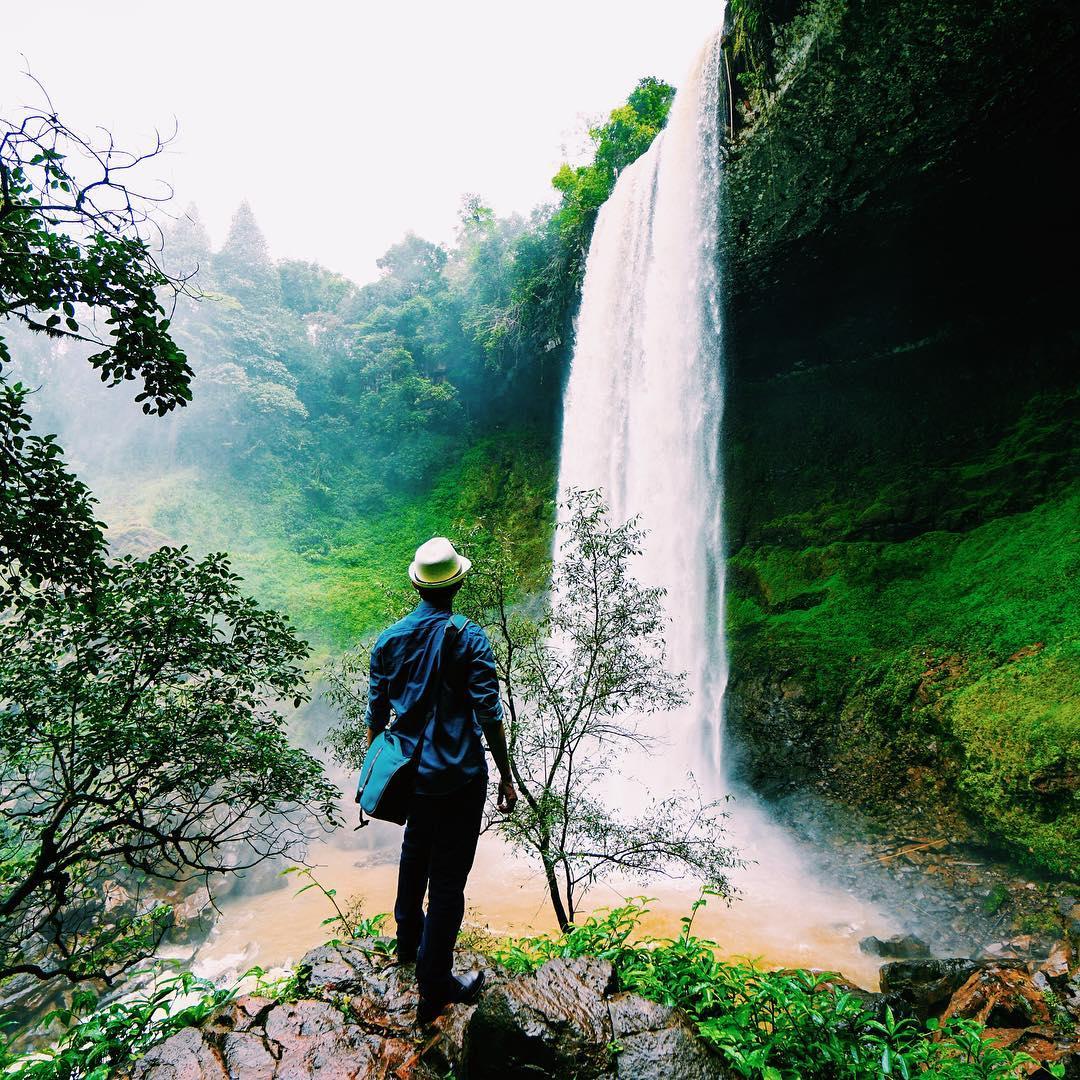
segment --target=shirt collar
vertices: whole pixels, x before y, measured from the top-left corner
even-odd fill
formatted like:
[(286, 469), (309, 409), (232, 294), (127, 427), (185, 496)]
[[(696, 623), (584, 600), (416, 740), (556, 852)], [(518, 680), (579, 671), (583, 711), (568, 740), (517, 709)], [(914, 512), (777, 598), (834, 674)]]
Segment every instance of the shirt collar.
[(452, 614), (452, 609), (434, 604), (425, 598), (421, 598), (415, 610), (418, 615), (428, 615), (438, 613)]

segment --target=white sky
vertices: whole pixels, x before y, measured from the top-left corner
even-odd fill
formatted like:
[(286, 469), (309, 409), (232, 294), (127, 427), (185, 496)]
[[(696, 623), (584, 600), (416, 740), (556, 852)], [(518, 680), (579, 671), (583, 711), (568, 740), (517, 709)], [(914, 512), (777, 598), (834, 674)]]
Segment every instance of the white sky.
[(216, 245), (221, 242), (236, 204), (248, 198), (276, 256), (312, 259), (363, 282), (375, 275), (374, 259), (409, 229), (435, 240), (451, 240), (462, 194), (476, 191), (500, 214), (526, 210), (552, 197), (549, 182), (564, 154), (579, 155), (584, 125), (623, 101), (639, 77), (652, 73), (678, 85), (721, 16), (722, 0), (553, 0), (527, 4), (490, 0), (388, 2), (193, 0), (177, 5), (131, 0), (63, 1), (13, 5), (4, 13), (0, 52), (0, 108), (8, 118), (16, 105), (41, 103), (37, 90), (22, 73), (27, 63), (49, 92), (62, 118), (82, 128), (105, 124), (129, 147), (178, 121), (180, 134), (166, 155), (148, 168), (177, 189), (176, 209), (196, 201)]

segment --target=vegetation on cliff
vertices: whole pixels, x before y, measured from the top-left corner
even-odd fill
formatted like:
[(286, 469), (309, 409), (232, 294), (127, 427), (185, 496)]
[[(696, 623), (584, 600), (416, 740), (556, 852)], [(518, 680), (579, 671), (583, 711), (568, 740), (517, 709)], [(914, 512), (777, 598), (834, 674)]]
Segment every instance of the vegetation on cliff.
[(1053, 274), (1037, 287), (1003, 270), (1052, 260), (1054, 219), (1067, 172), (1060, 140), (1077, 19), (1057, 4), (969, 6), (946, 2), (873, 5), (822, 0), (786, 25), (775, 61), (777, 90), (755, 101), (729, 163), (727, 258), (731, 283), (726, 472), (730, 547), (729, 624), (733, 673), (728, 712), (748, 780), (774, 793), (805, 782), (888, 821), (991, 841), (1052, 874), (1080, 877), (1080, 696), (1077, 522), (1078, 408), (1072, 304)]

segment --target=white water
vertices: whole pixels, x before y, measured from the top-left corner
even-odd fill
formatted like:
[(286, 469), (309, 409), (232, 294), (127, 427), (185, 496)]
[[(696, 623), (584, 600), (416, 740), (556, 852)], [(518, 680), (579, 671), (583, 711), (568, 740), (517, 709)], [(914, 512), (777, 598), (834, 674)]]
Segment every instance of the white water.
[(640, 582), (667, 589), (669, 664), (674, 671), (687, 671), (691, 702), (685, 709), (661, 718), (668, 747), (650, 763), (650, 780), (676, 786), (690, 770), (704, 783), (721, 777), (722, 700), (727, 678), (723, 628), (723, 526), (719, 454), (723, 364), (720, 281), (716, 254), (722, 179), (722, 56), (718, 35), (702, 50), (691, 76), (673, 102), (667, 125), (646, 154), (624, 170), (597, 220), (588, 259), (574, 353), (565, 402), (559, 488), (601, 488), (616, 521), (637, 515), (648, 532), (644, 555), (635, 569)]
[[(651, 718), (662, 745), (622, 763), (607, 797), (625, 807), (640, 800), (644, 790), (662, 796), (686, 784), (690, 772), (709, 797), (723, 796), (729, 786), (722, 759), (723, 698), (729, 673), (724, 637), (724, 530), (720, 443), (724, 385), (723, 269), (717, 249), (723, 192), (725, 101), (721, 88), (723, 58), (718, 36), (707, 44), (673, 103), (666, 127), (647, 153), (624, 171), (598, 217), (588, 258), (572, 365), (565, 399), (560, 488), (601, 488), (616, 521), (639, 515), (648, 535), (635, 571), (642, 583), (667, 589), (669, 667), (687, 672), (692, 698), (683, 710)], [(730, 874), (744, 918), (724, 917), (723, 940), (741, 939), (747, 952), (777, 953), (770, 935), (780, 933), (788, 952), (805, 948), (855, 969), (859, 963), (852, 955), (856, 933), (890, 925), (890, 919), (857, 898), (816, 879), (812, 851), (799, 846), (754, 799), (743, 796), (732, 806), (727, 839), (749, 865)]]

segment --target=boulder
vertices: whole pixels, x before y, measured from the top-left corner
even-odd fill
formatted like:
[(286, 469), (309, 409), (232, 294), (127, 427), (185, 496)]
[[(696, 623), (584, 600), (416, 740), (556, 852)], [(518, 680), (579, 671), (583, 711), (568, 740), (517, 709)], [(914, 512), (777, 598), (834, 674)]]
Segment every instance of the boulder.
[(1057, 983), (1067, 980), (1073, 959), (1073, 952), (1068, 940), (1060, 940), (1052, 949), (1046, 961), (1041, 965), (1039, 969), (1051, 983)]
[[(307, 997), (286, 1004), (255, 996), (241, 997), (213, 1014), (200, 1028), (187, 1028), (155, 1047), (130, 1074), (132, 1080), (344, 1080), (369, 1076), (416, 1080), (453, 1075), (462, 1080), (568, 1077), (584, 1080), (723, 1080), (730, 1076), (682, 1012), (615, 989), (614, 970), (609, 962), (588, 958), (554, 959), (531, 974), (515, 977), (493, 970), (477, 1005), (449, 1007), (427, 1034), (415, 1028), (416, 992), (413, 966), (402, 966), (368, 943), (327, 946), (309, 952), (301, 962)], [(458, 969), (475, 958), (458, 954)]]
[(136, 1080), (153, 1077), (157, 1080), (231, 1080), (220, 1055), (216, 1048), (204, 1040), (202, 1032), (196, 1028), (185, 1028), (151, 1049), (136, 1065), (131, 1075)]
[(887, 958), (904, 959), (930, 957), (930, 948), (923, 940), (912, 934), (905, 935), (895, 935), (883, 940), (875, 936), (866, 937), (860, 940), (859, 947), (862, 952)]
[(413, 966), (400, 966), (392, 955), (373, 950), (371, 941), (354, 944), (325, 945), (310, 951), (302, 958), (300, 967), (305, 973), (305, 984), (310, 993), (321, 998), (333, 997), (366, 1026), (387, 1033), (406, 1033), (414, 1026), (418, 997)]
[(956, 1017), (976, 1020), (991, 1029), (1022, 1029), (1037, 1025), (1051, 1024), (1052, 1020), (1047, 1003), (1027, 972), (1013, 967), (991, 965), (976, 971), (954, 994), (944, 1014), (945, 1019)]
[(712, 1052), (700, 1040), (686, 1017), (678, 1010), (651, 1002), (637, 995), (622, 993), (612, 997), (608, 1002), (614, 1040), (616, 1077), (627, 1080), (711, 1080), (729, 1075)]
[(920, 959), (897, 961), (883, 965), (880, 970), (881, 991), (887, 995), (895, 994), (912, 1006), (920, 1017), (926, 1017), (945, 1005), (949, 999), (979, 968), (979, 964), (970, 959), (962, 958), (946, 959)]
[(149, 1051), (130, 1073), (132, 1080), (315, 1080), (358, 1080), (363, 1077), (391, 1075), (396, 1070), (401, 1079), (431, 1076), (421, 1065), (410, 1041), (373, 1034), (351, 1021), (330, 1003), (311, 998), (278, 1005), (261, 998), (241, 997), (218, 1013), (204, 1027), (183, 1029)]
[(509, 1080), (516, 1077), (575, 1076), (582, 1080), (611, 1074), (612, 1065), (610, 1048), (614, 1033), (605, 997), (614, 989), (614, 972), (611, 963), (592, 958), (550, 960), (534, 973), (507, 982), (484, 993), (468, 1025), (465, 1041), (468, 1080)]

